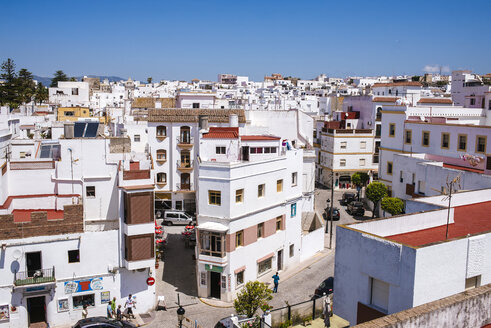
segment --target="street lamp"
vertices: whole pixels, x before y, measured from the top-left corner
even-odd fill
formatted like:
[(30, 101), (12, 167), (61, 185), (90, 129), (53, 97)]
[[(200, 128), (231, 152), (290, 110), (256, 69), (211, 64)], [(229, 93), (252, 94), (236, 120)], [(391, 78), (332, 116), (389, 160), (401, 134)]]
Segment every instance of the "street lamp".
[(179, 293), (178, 296), (178, 306), (179, 306), (177, 310), (177, 315), (179, 323), (179, 328), (182, 328), (182, 322), (184, 318), (185, 310), (180, 304)]

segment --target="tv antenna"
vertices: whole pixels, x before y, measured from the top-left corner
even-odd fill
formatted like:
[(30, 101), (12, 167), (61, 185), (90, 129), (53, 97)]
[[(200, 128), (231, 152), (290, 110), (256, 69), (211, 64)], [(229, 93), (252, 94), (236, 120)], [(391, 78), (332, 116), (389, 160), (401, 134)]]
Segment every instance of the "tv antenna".
[(446, 239), (448, 239), (449, 223), (451, 204), (452, 193), (453, 193), (461, 189), (461, 174), (460, 174), (456, 176), (456, 177), (449, 181), (449, 177), (447, 174), (446, 183), (446, 187), (443, 187), (441, 191), (436, 189), (432, 188), (431, 189), (438, 192), (442, 195), (446, 196), (441, 200), (444, 201), (448, 200), (447, 216), (446, 231)]

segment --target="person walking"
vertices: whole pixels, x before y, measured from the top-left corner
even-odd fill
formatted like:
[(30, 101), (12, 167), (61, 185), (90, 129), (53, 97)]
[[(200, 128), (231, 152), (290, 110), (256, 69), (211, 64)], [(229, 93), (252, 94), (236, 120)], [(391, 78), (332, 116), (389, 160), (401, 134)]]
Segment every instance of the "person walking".
[(86, 319), (88, 315), (87, 305), (85, 305), (87, 304), (83, 305), (82, 316), (83, 319)]
[(134, 302), (132, 298), (132, 294), (129, 294), (128, 299), (126, 301), (125, 306), (125, 310), (130, 318), (135, 318), (134, 314), (133, 313)]
[(111, 303), (110, 301), (107, 305), (107, 318), (110, 319), (113, 317), (113, 313), (111, 305)]
[(116, 297), (113, 297), (112, 301), (110, 302), (112, 315), (113, 318), (116, 318)]
[(330, 297), (325, 294), (327, 293), (324, 293), (323, 296), (324, 297), (323, 308), (324, 321), (325, 327), (330, 327), (330, 323), (331, 307)]
[(278, 272), (276, 272), (276, 274), (272, 276), (274, 284), (273, 293), (277, 293), (278, 289), (279, 282), (280, 278), (278, 274)]
[(122, 316), (121, 305), (118, 305), (118, 307), (116, 313), (116, 319), (120, 321), (122, 320)]

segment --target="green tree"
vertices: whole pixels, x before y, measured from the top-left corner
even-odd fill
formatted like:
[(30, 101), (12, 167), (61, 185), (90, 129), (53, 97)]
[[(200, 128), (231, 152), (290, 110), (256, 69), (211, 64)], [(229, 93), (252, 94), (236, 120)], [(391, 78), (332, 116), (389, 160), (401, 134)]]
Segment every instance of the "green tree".
[(271, 308), (268, 303), (272, 298), (272, 290), (268, 288), (267, 284), (257, 281), (248, 281), (245, 285), (234, 301), (234, 308), (238, 314), (245, 314), (249, 318), (253, 317), (258, 309), (265, 311)]
[(33, 80), (33, 74), (23, 67), (18, 73), (17, 83), (18, 87), (18, 95), (20, 103), (27, 103), (31, 102), (36, 90), (36, 86)]
[(51, 80), (50, 88), (51, 87), (57, 87), (59, 81), (68, 81), (69, 79), (67, 75), (61, 70), (59, 70), (55, 72), (54, 76)]
[(35, 102), (36, 102), (40, 104), (44, 101), (47, 101), (49, 98), (48, 90), (43, 84), (39, 82), (36, 87), (34, 98)]
[(419, 82), (421, 80), (421, 76), (412, 76), (411, 80), (415, 82)]
[(385, 197), (387, 196), (387, 188), (384, 183), (378, 182), (372, 182), (367, 186), (366, 190), (366, 194), (367, 198), (371, 200), (373, 202), (374, 206), (372, 214), (372, 220), (375, 216), (375, 212), (379, 202)]
[(7, 60), (3, 62), (0, 68), (2, 73), (1, 72), (0, 77), (4, 82), (0, 86), (0, 104), (3, 105), (8, 104), (12, 108), (18, 107), (19, 103), (18, 96), (17, 75), (15, 71), (15, 66), (14, 62), (10, 57)]
[(369, 176), (367, 173), (363, 172), (357, 172), (352, 175), (351, 180), (354, 185), (361, 188), (357, 188), (358, 190), (357, 197), (358, 195), (358, 201), (360, 198), (360, 191), (362, 187), (364, 187), (369, 180)]
[(402, 200), (398, 198), (392, 197), (386, 197), (382, 199), (381, 204), (382, 209), (392, 215), (396, 215), (401, 214), (404, 208), (404, 204)]

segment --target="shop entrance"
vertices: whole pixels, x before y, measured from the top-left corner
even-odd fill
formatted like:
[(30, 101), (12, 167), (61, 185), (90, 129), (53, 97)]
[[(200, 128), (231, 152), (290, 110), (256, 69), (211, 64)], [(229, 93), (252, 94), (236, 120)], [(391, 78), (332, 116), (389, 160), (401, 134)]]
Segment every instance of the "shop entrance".
[(214, 272), (210, 271), (210, 295), (213, 299), (214, 298), (220, 299), (221, 293), (221, 288), (220, 284), (221, 274), (217, 272)]
[(46, 322), (45, 296), (38, 296), (40, 297), (35, 297), (27, 298), (27, 306), (29, 325), (33, 325), (31, 324)]

